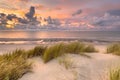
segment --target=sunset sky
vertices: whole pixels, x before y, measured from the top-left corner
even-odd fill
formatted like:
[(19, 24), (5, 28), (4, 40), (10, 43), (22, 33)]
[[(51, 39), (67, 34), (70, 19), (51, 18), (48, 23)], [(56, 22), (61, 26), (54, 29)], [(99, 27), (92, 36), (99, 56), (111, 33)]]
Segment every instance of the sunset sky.
[(24, 14), (29, 11), (30, 6), (34, 6), (36, 10), (36, 15), (39, 16), (46, 18), (49, 16), (50, 16), (55, 19), (58, 19), (61, 23), (61, 25), (68, 26), (68, 25), (74, 27), (94, 28), (103, 28), (110, 29), (108, 28), (120, 29), (120, 0), (0, 0), (0, 12), (8, 14), (9, 13), (13, 13), (17, 15), (17, 16), (24, 17)]

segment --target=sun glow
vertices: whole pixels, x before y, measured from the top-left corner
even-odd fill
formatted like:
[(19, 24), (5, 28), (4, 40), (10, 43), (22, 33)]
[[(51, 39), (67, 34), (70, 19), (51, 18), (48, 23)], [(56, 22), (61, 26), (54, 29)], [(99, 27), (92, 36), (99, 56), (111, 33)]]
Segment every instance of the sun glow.
[(0, 8), (0, 13), (10, 14), (14, 14), (18, 16), (19, 17), (25, 17), (25, 11), (19, 10), (15, 10), (3, 9)]
[(45, 25), (49, 24), (45, 21), (41, 21), (41, 24), (42, 26)]
[(15, 18), (14, 17), (11, 21), (9, 20), (8, 19), (6, 27), (9, 28), (14, 28), (15, 26), (18, 22), (19, 21)]

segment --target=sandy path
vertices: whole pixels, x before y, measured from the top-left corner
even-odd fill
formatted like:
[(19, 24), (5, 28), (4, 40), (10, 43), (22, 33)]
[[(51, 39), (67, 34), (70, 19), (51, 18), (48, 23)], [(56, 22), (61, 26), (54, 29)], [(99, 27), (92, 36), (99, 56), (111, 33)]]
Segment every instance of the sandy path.
[(29, 73), (22, 77), (20, 80), (63, 80), (61, 79), (65, 80), (72, 76), (73, 76), (70, 72), (69, 74), (69, 70), (68, 72), (62, 65), (61, 67), (57, 60), (53, 60), (46, 64), (43, 63), (42, 59), (38, 58), (35, 58), (31, 60), (34, 62), (33, 69), (33, 73)]
[[(31, 60), (34, 62), (33, 69), (33, 73), (29, 73), (25, 75), (20, 79), (18, 80), (109, 80), (107, 79), (108, 75), (108, 71), (112, 68), (117, 66), (120, 65), (120, 57), (118, 56), (113, 55), (109, 54), (97, 53), (90, 53), (87, 55), (91, 56), (91, 58), (83, 57), (84, 56), (77, 55), (71, 54), (73, 55), (67, 55), (67, 58), (69, 58), (71, 62), (72, 60), (72, 65), (73, 67), (69, 69), (66, 69), (62, 64), (61, 66), (58, 59), (55, 59), (51, 61), (46, 64), (43, 63), (42, 59), (38, 58), (35, 58)], [(62, 57), (61, 58), (62, 60)]]

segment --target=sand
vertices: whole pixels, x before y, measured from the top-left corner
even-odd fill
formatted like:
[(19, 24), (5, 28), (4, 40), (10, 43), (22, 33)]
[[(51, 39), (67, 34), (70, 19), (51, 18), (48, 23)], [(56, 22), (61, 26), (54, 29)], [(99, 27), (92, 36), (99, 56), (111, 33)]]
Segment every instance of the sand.
[[(52, 60), (49, 62), (45, 64), (46, 63), (43, 63), (42, 59), (37, 57), (38, 58), (33, 58), (29, 60), (33, 62), (33, 66), (32, 73), (28, 73), (26, 74), (21, 78), (18, 80), (108, 80), (108, 77), (109, 73), (108, 75), (109, 70), (115, 67), (119, 66), (120, 62), (120, 57), (118, 56), (117, 56), (110, 54), (104, 54), (105, 52), (106, 46), (104, 45), (97, 45), (96, 48), (101, 52), (95, 53), (85, 53), (91, 57), (92, 58), (90, 58), (83, 56), (72, 54), (67, 54), (66, 56), (62, 56), (56, 59)], [(67, 69), (65, 68), (64, 64), (60, 64), (60, 60), (62, 60), (66, 59), (66, 61), (72, 65)]]

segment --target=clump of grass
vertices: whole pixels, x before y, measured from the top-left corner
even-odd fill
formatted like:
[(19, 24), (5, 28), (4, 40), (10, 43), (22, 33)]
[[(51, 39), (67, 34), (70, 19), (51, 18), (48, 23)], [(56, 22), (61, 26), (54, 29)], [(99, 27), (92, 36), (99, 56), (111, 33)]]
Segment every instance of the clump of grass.
[(113, 43), (115, 44), (110, 44), (112, 45), (108, 46), (107, 51), (107, 53), (111, 53), (116, 55), (120, 55), (120, 43)]
[(84, 52), (85, 46), (83, 43), (77, 42), (72, 42), (66, 45), (66, 53), (70, 53), (79, 54), (80, 52)]
[[(20, 52), (21, 52), (21, 50), (17, 50), (15, 51), (12, 53), (11, 53), (4, 55), (0, 56), (0, 80), (18, 80), (18, 78), (22, 77), (22, 76), (31, 70), (31, 63), (30, 63), (26, 60), (28, 59), (20, 55), (23, 53), (17, 54)], [(18, 53), (16, 53), (17, 51)]]
[(5, 56), (6, 59), (11, 59), (12, 58), (13, 59), (21, 56), (22, 57), (26, 58), (30, 58), (38, 56), (42, 56), (44, 52), (46, 49), (46, 47), (38, 46), (34, 47), (34, 48), (27, 51), (26, 51), (22, 49), (16, 49), (15, 51), (8, 53), (4, 55), (4, 54), (1, 56)]
[(26, 58), (25, 54), (25, 50), (19, 49), (14, 50), (16, 51), (10, 52), (6, 54), (1, 55), (0, 58), (1, 60), (1, 58), (9, 61), (9, 60), (13, 60), (19, 57), (21, 57)]
[(1, 55), (0, 58), (0, 80), (19, 80), (17, 79), (23, 76), (23, 75), (30, 71), (31, 71), (31, 65), (32, 65), (29, 61), (28, 63), (28, 59), (32, 57), (39, 56), (43, 55), (44, 51), (45, 51), (46, 47), (38, 46), (33, 49), (27, 51), (20, 49), (16, 49), (15, 51), (5, 54)]
[(36, 46), (35, 48), (27, 51), (26, 52), (27, 57), (29, 58), (37, 56), (43, 56), (44, 52), (46, 49), (46, 47), (40, 46)]
[(95, 48), (93, 48), (95, 47), (91, 45), (87, 45), (79, 42), (71, 42), (73, 43), (69, 43), (66, 47), (66, 53), (80, 54), (82, 54), (86, 52), (96, 52)]
[(48, 47), (45, 51), (43, 57), (43, 59), (45, 63), (49, 61), (50, 61), (50, 60), (62, 55), (62, 54), (67, 53), (77, 54), (86, 55), (82, 53), (89, 52), (96, 52), (96, 51), (94, 47), (90, 45), (86, 45), (82, 43), (78, 42), (71, 42), (73, 43), (64, 44), (66, 43), (61, 43)]
[(116, 69), (110, 71), (110, 75), (109, 76), (110, 80), (120, 80), (120, 68), (116, 68)]
[(97, 51), (93, 45), (88, 45), (86, 46), (84, 51), (87, 52), (91, 53), (92, 52), (97, 52)]
[(67, 69), (69, 69), (73, 67), (73, 61), (70, 59), (72, 58), (70, 58), (65, 55), (63, 55), (62, 58), (59, 59), (60, 66), (61, 65), (62, 65)]
[(51, 60), (52, 59), (57, 57), (63, 54), (64, 52), (64, 44), (62, 43), (58, 43), (60, 44), (57, 44), (47, 48), (44, 53), (43, 58), (43, 59), (45, 63)]
[[(64, 44), (66, 43), (61, 43), (48, 47), (38, 46), (33, 49), (27, 51), (19, 49), (17, 49), (14, 51), (0, 56), (0, 80), (16, 80), (21, 77), (26, 73), (30, 71), (31, 69), (31, 63), (28, 62), (28, 59), (34, 57), (38, 56), (42, 56), (45, 63), (51, 60), (52, 59), (56, 58), (56, 57), (60, 56), (65, 53), (72, 53), (77, 54), (85, 52), (93, 52), (95, 51), (94, 47), (89, 46), (82, 43), (76, 42), (72, 42), (74, 43)], [(67, 69), (70, 65), (71, 66), (72, 63), (70, 63), (66, 60), (63, 60), (64, 65), (65, 63), (65, 65)]]

